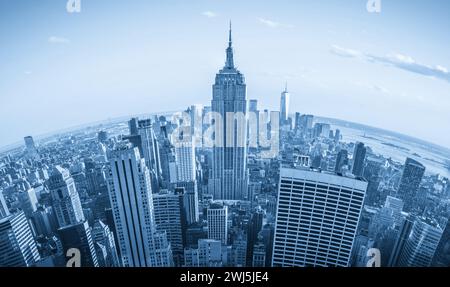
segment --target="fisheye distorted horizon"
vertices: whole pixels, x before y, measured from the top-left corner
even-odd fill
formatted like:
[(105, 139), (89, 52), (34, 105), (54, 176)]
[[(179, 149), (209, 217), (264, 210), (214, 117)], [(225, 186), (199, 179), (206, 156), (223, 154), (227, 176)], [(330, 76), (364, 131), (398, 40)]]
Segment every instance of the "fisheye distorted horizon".
[(228, 22), (232, 19), (235, 63), (246, 77), (248, 99), (258, 99), (261, 109), (279, 110), (279, 97), (287, 80), (291, 99), (291, 112), (299, 112), (357, 122), (412, 136), (446, 147), (450, 147), (450, 134), (443, 132), (450, 119), (450, 59), (448, 50), (450, 36), (444, 27), (450, 27), (449, 4), (438, 1), (383, 1), (381, 13), (368, 13), (365, 0), (352, 0), (343, 5), (338, 1), (194, 1), (171, 1), (167, 3), (148, 1), (82, 1), (81, 13), (67, 13), (64, 0), (56, 1), (5, 1), (0, 4), (1, 69), (0, 104), (0, 147), (21, 141), (25, 135), (39, 135), (77, 125), (128, 115), (181, 110), (195, 103), (209, 105), (215, 73), (224, 65), (224, 50), (227, 44)]

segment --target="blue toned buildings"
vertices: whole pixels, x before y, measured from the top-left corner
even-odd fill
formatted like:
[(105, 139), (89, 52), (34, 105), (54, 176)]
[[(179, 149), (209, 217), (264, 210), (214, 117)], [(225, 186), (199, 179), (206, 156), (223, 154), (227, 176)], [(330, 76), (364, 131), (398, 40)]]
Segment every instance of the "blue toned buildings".
[(36, 262), (40, 260), (40, 256), (31, 229), (23, 212), (19, 212), (2, 218), (0, 220), (0, 266), (17, 267), (26, 267), (33, 266)]
[(48, 185), (51, 195), (52, 201), (52, 205), (54, 209), (59, 226), (62, 227), (79, 223), (84, 221), (85, 219), (79, 195), (76, 189), (74, 180), (71, 176), (68, 170), (57, 165), (53, 170), (53, 172), (49, 179)]
[(352, 172), (355, 176), (360, 177), (363, 175), (364, 165), (366, 154), (366, 150), (367, 150), (363, 143), (360, 142), (356, 144), (353, 156), (353, 165)]
[(284, 90), (281, 94), (280, 101), (280, 124), (283, 125), (287, 124), (288, 123), (289, 111), (290, 99), (290, 95), (287, 89), (287, 83)]
[(87, 221), (74, 224), (65, 226), (59, 229), (57, 233), (61, 241), (63, 249), (63, 254), (66, 255), (68, 250), (74, 248), (78, 249), (80, 252), (81, 267), (99, 267), (93, 239), (92, 240), (91, 230), (89, 226)]
[[(247, 194), (248, 175), (246, 166), (247, 148), (247, 125), (245, 117), (247, 108), (246, 87), (244, 76), (236, 68), (234, 64), (231, 31), (231, 26), (230, 24), (229, 41), (226, 51), (226, 61), (225, 65), (216, 76), (213, 88), (212, 112), (220, 114), (222, 120), (218, 125), (216, 122), (215, 140), (217, 144), (213, 148), (212, 174), (209, 180), (209, 185), (210, 193), (214, 195), (214, 200), (241, 200), (246, 198)], [(237, 120), (237, 124), (235, 124), (235, 116)]]
[(151, 173), (152, 177), (153, 188), (153, 192), (157, 192), (159, 187), (159, 181), (161, 177), (162, 172), (160, 159), (159, 148), (159, 144), (156, 137), (155, 133), (153, 129), (153, 125), (150, 119), (138, 120), (138, 134), (140, 135), (141, 147), (140, 151), (142, 156), (145, 160), (145, 162)]
[(183, 207), (183, 200), (184, 198), (183, 189), (171, 192), (161, 190), (158, 194), (153, 194), (154, 216), (157, 229), (163, 232), (165, 231), (167, 235), (167, 239), (169, 240), (173, 254), (174, 261), (177, 266), (181, 266), (184, 260), (183, 259), (184, 245), (185, 241), (184, 236), (186, 228), (186, 218)]
[(6, 202), (3, 195), (2, 191), (0, 189), (0, 219), (9, 215), (9, 210), (6, 204)]
[(436, 250), (443, 233), (443, 230), (435, 223), (422, 218), (417, 218), (414, 223), (407, 239), (406, 240), (399, 257), (397, 266), (404, 267), (428, 267), (431, 263)]
[(338, 175), (313, 171), (304, 169), (281, 168), (279, 192), (273, 248), (272, 266), (277, 267), (310, 266), (348, 266), (352, 248), (367, 186), (367, 182), (352, 178), (343, 177)]
[(157, 234), (154, 216), (152, 191), (151, 186), (150, 174), (145, 162), (141, 157), (137, 148), (132, 148), (130, 144), (124, 143), (120, 143), (115, 150), (109, 154), (110, 165), (108, 175), (108, 186), (111, 204), (114, 217), (115, 229), (117, 233), (118, 243), (121, 259), (121, 264), (126, 267), (137, 267), (170, 266), (172, 265), (170, 244), (168, 244), (165, 233), (163, 235)]
[(404, 201), (404, 211), (410, 211), (413, 209), (415, 200), (418, 195), (419, 187), (425, 172), (425, 167), (419, 162), (411, 158), (407, 158), (404, 167), (400, 183), (398, 190), (398, 197)]
[(432, 261), (432, 265), (430, 266), (437, 267), (449, 267), (450, 265), (450, 220), (448, 220), (447, 224), (444, 230), (441, 238), (437, 247)]
[(228, 237), (228, 207), (218, 204), (213, 204), (207, 209), (208, 233), (208, 239), (212, 239), (217, 240), (226, 245)]

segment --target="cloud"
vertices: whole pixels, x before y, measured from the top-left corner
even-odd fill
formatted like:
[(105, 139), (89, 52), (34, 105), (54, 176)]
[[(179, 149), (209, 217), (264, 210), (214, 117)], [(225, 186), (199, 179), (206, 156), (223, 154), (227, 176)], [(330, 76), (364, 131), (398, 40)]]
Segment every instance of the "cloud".
[(367, 61), (371, 63), (375, 63), (382, 64), (409, 72), (450, 82), (450, 74), (448, 69), (440, 65), (433, 66), (424, 64), (418, 62), (412, 57), (407, 55), (399, 54), (393, 54), (382, 56), (367, 54), (361, 52), (356, 50), (341, 47), (336, 45), (332, 45), (330, 52), (335, 55), (342, 57), (353, 58), (359, 58)]
[(217, 17), (217, 13), (210, 11), (205, 11), (201, 13), (203, 14), (201, 15), (208, 17), (208, 18), (212, 18)]
[(52, 36), (48, 38), (48, 42), (52, 44), (69, 44), (70, 42), (70, 40), (66, 38), (54, 36)]
[(379, 92), (383, 94), (389, 95), (390, 93), (390, 92), (387, 88), (380, 86), (376, 85), (372, 85), (371, 87), (374, 91)]
[(367, 59), (371, 62), (384, 64), (390, 66), (410, 72), (421, 75), (443, 80), (450, 82), (450, 74), (447, 68), (443, 67), (439, 65), (433, 66), (428, 65), (419, 63), (415, 60), (412, 57), (400, 54), (394, 54), (396, 55), (378, 56), (370, 55), (366, 55)]
[(289, 24), (285, 24), (277, 22), (267, 19), (262, 18), (258, 18), (258, 21), (262, 24), (268, 27), (273, 28), (293, 28), (294, 26)]
[(361, 52), (354, 50), (346, 48), (341, 47), (337, 45), (332, 45), (330, 52), (334, 54), (339, 56), (353, 58), (361, 56)]

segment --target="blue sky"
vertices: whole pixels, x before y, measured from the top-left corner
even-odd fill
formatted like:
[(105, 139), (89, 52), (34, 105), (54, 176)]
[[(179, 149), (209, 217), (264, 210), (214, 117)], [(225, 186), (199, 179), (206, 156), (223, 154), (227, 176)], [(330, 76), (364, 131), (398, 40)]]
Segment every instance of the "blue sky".
[(382, 0), (382, 12), (374, 15), (366, 11), (366, 0), (328, 1), (243, 1), (227, 0), (181, 1), (153, 1), (83, 0), (81, 13), (68, 14), (65, 8), (66, 0), (35, 1), (31, 0), (0, 0), (0, 147), (20, 140), (27, 135), (37, 135), (81, 124), (127, 115), (177, 110), (195, 103), (210, 104), (211, 88), (215, 74), (224, 65), (228, 20), (232, 20), (236, 64), (246, 77), (248, 98), (258, 98), (261, 108), (278, 109), (280, 93), (287, 79), (291, 98), (291, 110), (358, 122), (399, 132), (450, 147), (449, 123), (450, 119), (450, 5), (450, 1)]

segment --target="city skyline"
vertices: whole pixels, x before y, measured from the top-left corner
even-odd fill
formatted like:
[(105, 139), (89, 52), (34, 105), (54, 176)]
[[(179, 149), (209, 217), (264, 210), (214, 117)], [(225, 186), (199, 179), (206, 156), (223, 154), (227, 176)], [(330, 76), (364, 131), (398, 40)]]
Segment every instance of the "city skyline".
[[(282, 9), (266, 2), (260, 7), (240, 3), (234, 8), (239, 28), (227, 20), (228, 32), (222, 33), (221, 23), (230, 4), (199, 0), (193, 4), (170, 5), (172, 18), (164, 19), (169, 5), (133, 2), (123, 20), (127, 25), (116, 26), (115, 18), (124, 6), (115, 2), (99, 11), (100, 3), (92, 0), (77, 13), (58, 12), (45, 0), (36, 10), (38, 14), (51, 10), (56, 20), (68, 16), (77, 24), (80, 17), (95, 25), (84, 36), (83, 29), (70, 31), (78, 37), (51, 36), (47, 42), (60, 52), (61, 62), (50, 62), (37, 76), (45, 82), (27, 86), (0, 70), (8, 84), (0, 88), (20, 95), (4, 103), (21, 119), (15, 128), (8, 125), (8, 138), (24, 131), (19, 127), (23, 120), (31, 131), (36, 124), (49, 127), (65, 124), (69, 118), (72, 126), (91, 117), (90, 111), (100, 118), (106, 113), (142, 111), (127, 118), (79, 128), (37, 141), (35, 133), (22, 133), (22, 145), (0, 154), (0, 267), (394, 267), (429, 267), (450, 265), (450, 149), (421, 140), (429, 133), (445, 143), (450, 137), (433, 117), (449, 118), (450, 98), (444, 100), (450, 80), (445, 65), (431, 66), (404, 54), (379, 56), (386, 47), (408, 45), (409, 33), (388, 44), (378, 32), (386, 30), (399, 4), (383, 5), (381, 13), (372, 13), (364, 1), (351, 0), (345, 10), (334, 1), (287, 3)], [(382, 18), (384, 27), (362, 33), (386, 44), (366, 53), (365, 47), (350, 48), (353, 36), (339, 33), (342, 41), (325, 52), (318, 47), (325, 43), (320, 30), (325, 28), (331, 36), (329, 24), (338, 22), (335, 32), (350, 23), (376, 23)], [(365, 125), (363, 118), (383, 120), (385, 129), (398, 125), (418, 131), (415, 138)], [(271, 6), (274, 14), (287, 11), (280, 21), (258, 17), (254, 27), (249, 20), (248, 8), (259, 15)], [(353, 18), (347, 22), (327, 10), (325, 27), (314, 17), (326, 4)], [(442, 98), (438, 106), (446, 113), (431, 113), (430, 107), (416, 97), (425, 89), (430, 92), (429, 100)], [(293, 39), (291, 34), (304, 19), (315, 25), (303, 35), (321, 35), (313, 38)], [(205, 6), (215, 7), (200, 13), (201, 21), (179, 26), (193, 11)], [(204, 93), (195, 79), (208, 82), (207, 100), (191, 95), (192, 89)], [(319, 110), (325, 113), (355, 117), (355, 123), (316, 115)], [(414, 97), (397, 97), (393, 91), (407, 86), (417, 93)], [(217, 22), (203, 30), (191, 29), (203, 21)], [(295, 18), (289, 7), (308, 14), (306, 19)], [(410, 14), (423, 5), (414, 0), (408, 5)], [(21, 2), (10, 6), (24, 12), (30, 7)], [(283, 86), (272, 95), (272, 87), (283, 78)], [(161, 112), (167, 104), (179, 107), (173, 112)], [(428, 55), (428, 60), (442, 58), (444, 52)], [(140, 38), (142, 25), (148, 28), (147, 38)], [(373, 93), (370, 101), (362, 91), (370, 87)], [(27, 88), (36, 99), (25, 101), (19, 97), (29, 95)], [(99, 27), (108, 27), (103, 35), (95, 35)], [(155, 9), (155, 19), (148, 18), (149, 8)], [(26, 77), (36, 77), (35, 71), (25, 70)], [(221, 51), (221, 64), (217, 60), (214, 48)], [(262, 25), (266, 30), (262, 39), (257, 32)], [(378, 85), (376, 81), (392, 84), (388, 89)], [(220, 47), (215, 46), (215, 36), (222, 38)], [(40, 62), (42, 49), (32, 58)], [(13, 107), (19, 102), (22, 108), (20, 114)], [(410, 47), (417, 52), (425, 47), (418, 45)], [(0, 115), (11, 119), (1, 106)], [(26, 42), (40, 37), (27, 35)], [(65, 54), (76, 46), (81, 50)], [(250, 273), (243, 272), (243, 284)], [(158, 26), (145, 26), (155, 20)], [(157, 21), (171, 22), (167, 27)], [(36, 113), (40, 118), (28, 120)], [(67, 31), (63, 24), (58, 31)]]
[[(1, 147), (20, 141), (24, 135), (39, 135), (77, 125), (133, 114), (177, 110), (191, 102), (207, 104), (210, 91), (211, 73), (224, 63), (220, 52), (226, 23), (232, 18), (235, 28), (235, 37), (238, 47), (239, 68), (245, 71), (249, 85), (248, 99), (257, 98), (270, 110), (278, 110), (278, 96), (287, 80), (291, 94), (291, 110), (352, 121), (399, 132), (446, 147), (450, 145), (450, 138), (439, 132), (449, 120), (447, 111), (450, 106), (447, 53), (444, 48), (450, 39), (439, 27), (448, 25), (448, 17), (435, 17), (429, 22), (431, 15), (441, 15), (445, 9), (438, 10), (439, 4), (416, 1), (384, 3), (381, 13), (375, 15), (367, 12), (364, 1), (353, 1), (342, 7), (335, 1), (327, 1), (315, 4), (303, 2), (279, 4), (266, 3), (254, 12), (251, 8), (252, 3), (237, 4), (241, 9), (232, 14), (226, 4), (198, 1), (191, 5), (180, 4), (175, 14), (166, 4), (148, 4), (139, 1), (127, 8), (136, 18), (130, 21), (127, 14), (123, 16), (134, 32), (128, 34), (126, 29), (117, 27), (113, 19), (126, 8), (117, 3), (111, 3), (105, 7), (96, 1), (83, 2), (81, 14), (68, 14), (64, 7), (48, 0), (36, 5), (28, 2), (1, 3), (1, 10), (15, 12), (1, 17), (3, 26), (14, 25), (12, 31), (0, 30), (0, 35), (9, 38), (0, 54), (8, 61), (0, 73), (5, 82), (0, 91), (4, 104), (1, 108), (3, 126)], [(194, 75), (175, 79), (184, 86), (184, 92), (168, 83), (168, 72), (176, 67), (194, 69)], [(49, 23), (58, 23), (58, 29), (51, 27), (39, 20), (39, 15), (49, 14)], [(8, 16), (15, 13), (24, 16), (25, 22), (19, 25)], [(407, 32), (411, 29), (426, 42), (419, 45)], [(106, 23), (111, 25), (95, 45), (94, 39), (104, 28)], [(423, 15), (422, 27), (412, 22), (418, 13)], [(31, 26), (38, 31), (31, 36), (27, 31)], [(298, 17), (288, 10), (309, 14)], [(95, 73), (90, 68), (93, 62), (98, 68)], [(390, 41), (394, 36), (401, 37), (402, 41)], [(118, 42), (112, 50), (106, 46)], [(29, 54), (23, 45), (34, 50)], [(383, 116), (378, 112), (379, 108), (384, 110)], [(85, 100), (91, 102), (89, 106), (84, 105)], [(336, 15), (329, 14), (333, 7)], [(253, 44), (260, 46), (255, 52)], [(57, 74), (59, 81), (52, 81)], [(107, 110), (102, 104), (108, 102)], [(400, 103), (402, 108), (394, 110)], [(23, 101), (31, 104), (23, 106)]]

